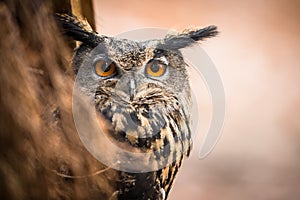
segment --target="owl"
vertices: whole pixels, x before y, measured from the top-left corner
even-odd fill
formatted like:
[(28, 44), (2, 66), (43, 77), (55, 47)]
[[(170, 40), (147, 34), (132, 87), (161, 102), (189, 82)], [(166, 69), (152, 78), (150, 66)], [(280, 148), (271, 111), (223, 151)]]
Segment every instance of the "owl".
[(191, 137), (191, 90), (189, 81), (188, 66), (183, 57), (180, 50), (206, 38), (216, 36), (218, 27), (210, 26), (200, 29), (189, 29), (177, 34), (167, 35), (163, 38), (144, 41), (135, 41), (100, 35), (88, 27), (85, 22), (74, 16), (61, 14), (56, 16), (67, 35), (80, 42), (80, 46), (76, 50), (73, 59), (74, 73), (81, 74), (79, 80), (81, 89), (91, 97), (96, 111), (111, 126), (109, 133), (112, 138), (120, 144), (126, 144), (126, 147), (146, 152), (154, 152), (150, 158), (160, 166), (156, 170), (144, 172), (136, 172), (118, 171), (117, 189), (114, 195), (115, 199), (145, 200), (152, 199), (167, 199), (177, 174), (184, 158), (189, 156), (192, 144)]

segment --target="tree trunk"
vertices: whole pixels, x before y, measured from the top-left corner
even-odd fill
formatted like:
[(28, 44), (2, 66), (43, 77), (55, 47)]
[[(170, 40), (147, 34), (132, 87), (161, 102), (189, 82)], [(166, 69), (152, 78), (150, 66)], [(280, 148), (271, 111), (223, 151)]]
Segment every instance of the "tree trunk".
[(74, 9), (94, 25), (91, 1), (83, 1), (88, 2), (87, 6), (80, 1), (38, 0), (9, 0), (0, 2), (0, 21), (1, 25), (0, 34), (0, 108), (1, 115), (0, 122), (0, 178), (0, 199), (108, 199), (112, 197), (116, 187), (116, 171), (108, 168), (92, 157), (82, 145), (75, 128), (72, 116), (72, 103), (73, 71), (70, 65), (71, 55), (71, 50), (59, 32), (53, 18), (54, 12), (69, 12)]

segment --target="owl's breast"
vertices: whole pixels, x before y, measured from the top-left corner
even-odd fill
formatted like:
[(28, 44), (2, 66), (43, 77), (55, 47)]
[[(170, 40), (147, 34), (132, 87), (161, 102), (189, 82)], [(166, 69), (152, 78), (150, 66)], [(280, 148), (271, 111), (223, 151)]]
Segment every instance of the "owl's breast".
[(168, 162), (177, 158), (184, 154), (188, 155), (190, 150), (191, 142), (191, 135), (189, 127), (190, 123), (189, 119), (186, 115), (183, 108), (177, 98), (172, 96), (163, 97), (162, 95), (156, 95), (156, 98), (143, 98), (133, 102), (126, 102), (110, 98), (98, 97), (98, 101), (96, 101), (96, 111), (106, 119), (111, 126), (110, 133), (113, 139), (119, 142), (130, 144), (130, 147), (146, 152), (151, 151), (155, 151), (158, 157), (157, 159), (162, 160), (162, 156)]

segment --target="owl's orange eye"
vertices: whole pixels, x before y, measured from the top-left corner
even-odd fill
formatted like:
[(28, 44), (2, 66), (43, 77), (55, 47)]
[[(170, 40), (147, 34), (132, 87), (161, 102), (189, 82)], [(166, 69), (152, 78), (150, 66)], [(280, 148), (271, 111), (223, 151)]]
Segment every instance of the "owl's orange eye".
[(108, 62), (104, 60), (99, 60), (95, 63), (94, 68), (95, 66), (95, 72), (98, 76), (105, 77), (109, 77), (113, 76), (116, 72), (116, 67), (114, 63), (112, 62)]
[(154, 61), (150, 61), (146, 66), (146, 71), (147, 75), (149, 75), (153, 77), (158, 77), (162, 76), (165, 72), (166, 70), (166, 66), (167, 68), (166, 64), (162, 63), (161, 61), (153, 60)]

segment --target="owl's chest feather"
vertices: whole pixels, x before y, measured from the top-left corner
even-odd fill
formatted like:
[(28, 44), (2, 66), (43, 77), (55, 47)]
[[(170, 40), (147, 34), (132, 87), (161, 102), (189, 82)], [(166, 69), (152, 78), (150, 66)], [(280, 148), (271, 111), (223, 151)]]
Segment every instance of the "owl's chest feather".
[(191, 141), (189, 126), (190, 123), (182, 107), (176, 98), (167, 98), (154, 101), (141, 101), (126, 105), (127, 104), (120, 104), (108, 98), (99, 98), (96, 102), (96, 110), (108, 121), (112, 128), (110, 134), (113, 138), (120, 142), (128, 143), (132, 147), (145, 152), (150, 151), (156, 151), (165, 158), (172, 156), (168, 159), (176, 160), (180, 155), (189, 153), (189, 148)]

